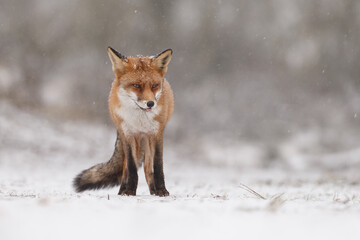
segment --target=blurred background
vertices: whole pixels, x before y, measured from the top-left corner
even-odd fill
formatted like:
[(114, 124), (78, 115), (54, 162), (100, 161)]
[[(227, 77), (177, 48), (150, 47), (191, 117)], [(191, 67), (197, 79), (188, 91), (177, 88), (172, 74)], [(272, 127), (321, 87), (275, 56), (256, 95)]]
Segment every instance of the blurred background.
[[(278, 166), (300, 169), (317, 166), (331, 168), (360, 167), (360, 0), (323, 0), (315, 1), (271, 0), (267, 1), (219, 0), (176, 0), (172, 1), (158, 0), (140, 1), (86, 0), (0, 0), (0, 101), (15, 108), (60, 124), (75, 121), (101, 125), (113, 130), (107, 108), (107, 97), (114, 77), (106, 50), (109, 45), (125, 55), (154, 55), (168, 48), (172, 48), (174, 52), (166, 77), (175, 92), (175, 113), (166, 130), (166, 143), (177, 155), (186, 160), (233, 167), (259, 167)], [(7, 137), (1, 132), (3, 148)], [(4, 107), (0, 115), (9, 114)], [(19, 117), (15, 114), (8, 119)]]

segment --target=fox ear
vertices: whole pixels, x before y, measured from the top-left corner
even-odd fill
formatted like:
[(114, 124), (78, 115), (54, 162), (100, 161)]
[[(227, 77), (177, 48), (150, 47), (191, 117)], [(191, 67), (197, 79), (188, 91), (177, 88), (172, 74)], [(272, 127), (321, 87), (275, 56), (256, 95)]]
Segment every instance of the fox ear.
[(167, 66), (171, 59), (172, 53), (173, 53), (172, 49), (168, 49), (166, 50), (154, 57), (152, 63), (153, 67), (158, 70), (158, 72), (162, 74), (163, 75), (165, 74), (167, 70)]
[(124, 73), (125, 68), (127, 64), (127, 60), (126, 56), (123, 55), (118, 52), (114, 49), (110, 47), (108, 47), (108, 54), (110, 59), (112, 63), (112, 68), (114, 72), (117, 77)]

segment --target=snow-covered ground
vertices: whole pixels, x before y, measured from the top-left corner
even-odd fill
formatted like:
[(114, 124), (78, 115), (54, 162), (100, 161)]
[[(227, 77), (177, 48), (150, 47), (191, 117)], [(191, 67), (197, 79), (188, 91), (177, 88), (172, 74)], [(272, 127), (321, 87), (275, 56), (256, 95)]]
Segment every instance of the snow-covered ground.
[(153, 239), (360, 239), (360, 176), (358, 168), (326, 171), (306, 169), (295, 171), (279, 167), (267, 169), (257, 168), (221, 168), (180, 158), (174, 146), (165, 146), (165, 173), (167, 187), (171, 195), (164, 198), (149, 195), (142, 168), (139, 172), (139, 185), (136, 197), (117, 196), (118, 188), (76, 194), (73, 190), (71, 184), (73, 177), (82, 170), (100, 162), (106, 161), (110, 157), (115, 137), (115, 132), (102, 124), (51, 122), (33, 113), (22, 111), (5, 102), (0, 102), (0, 239), (123, 239), (140, 239), (146, 237)]

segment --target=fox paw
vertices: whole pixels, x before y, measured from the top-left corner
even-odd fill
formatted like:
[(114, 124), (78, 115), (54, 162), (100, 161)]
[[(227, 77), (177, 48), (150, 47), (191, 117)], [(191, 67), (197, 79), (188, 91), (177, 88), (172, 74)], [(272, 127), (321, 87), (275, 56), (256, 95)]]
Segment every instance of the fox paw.
[(156, 195), (156, 189), (154, 185), (152, 183), (149, 187), (150, 194), (152, 195)]
[(126, 189), (124, 190), (119, 192), (119, 195), (126, 196), (135, 196), (136, 194), (136, 190), (132, 190)]
[(162, 197), (167, 196), (169, 196), (169, 192), (164, 188), (162, 189), (156, 190), (155, 195), (158, 196)]

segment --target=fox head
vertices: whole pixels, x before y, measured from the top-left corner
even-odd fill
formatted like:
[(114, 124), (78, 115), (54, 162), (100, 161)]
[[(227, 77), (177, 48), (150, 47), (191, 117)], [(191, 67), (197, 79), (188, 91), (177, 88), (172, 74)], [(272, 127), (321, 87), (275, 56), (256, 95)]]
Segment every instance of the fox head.
[(164, 76), (167, 70), (167, 66), (171, 59), (172, 53), (171, 49), (166, 50), (154, 57), (127, 57), (121, 54), (112, 48), (108, 46), (108, 54), (112, 63), (112, 68), (115, 75), (113, 86), (119, 99), (123, 104), (127, 104), (134, 107), (137, 107), (144, 111), (149, 112), (156, 108), (159, 100), (161, 96), (164, 82)]

